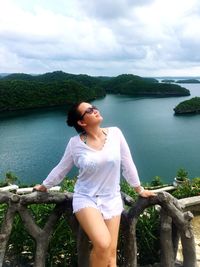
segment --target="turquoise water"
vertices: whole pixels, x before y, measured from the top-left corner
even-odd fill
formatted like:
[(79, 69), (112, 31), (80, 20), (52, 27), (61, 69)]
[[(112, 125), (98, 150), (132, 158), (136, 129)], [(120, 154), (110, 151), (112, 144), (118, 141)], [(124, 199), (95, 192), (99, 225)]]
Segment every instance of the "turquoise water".
[[(128, 142), (135, 162), (142, 181), (148, 182), (155, 176), (161, 176), (165, 182), (172, 182), (178, 168), (183, 167), (189, 172), (190, 177), (200, 176), (199, 160), (200, 144), (199, 131), (200, 133), (200, 115), (178, 116), (174, 116), (173, 109), (178, 103), (194, 96), (200, 96), (200, 86), (197, 84), (184, 85), (191, 91), (191, 97), (157, 98), (133, 98), (116, 95), (108, 95), (103, 99), (94, 101), (94, 104), (98, 106), (104, 118), (103, 126), (117, 126), (121, 128)], [(0, 178), (4, 178), (5, 172), (10, 171), (14, 172), (23, 182), (28, 184), (40, 182), (46, 177), (49, 172), (58, 162), (64, 152), (65, 147), (70, 137), (77, 133), (71, 128), (67, 127), (65, 122), (66, 118), (66, 111), (62, 108), (55, 109), (46, 109), (34, 111), (27, 111), (6, 113), (0, 117)], [(74, 169), (70, 174), (71, 177), (78, 172)]]

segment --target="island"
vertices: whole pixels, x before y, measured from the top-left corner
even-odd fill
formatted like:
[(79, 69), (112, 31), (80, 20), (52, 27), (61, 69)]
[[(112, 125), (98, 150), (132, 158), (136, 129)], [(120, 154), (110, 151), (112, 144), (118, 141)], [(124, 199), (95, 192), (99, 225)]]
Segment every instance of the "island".
[(200, 83), (200, 81), (197, 79), (184, 79), (182, 80), (177, 80), (176, 83), (191, 83), (189, 84), (194, 83), (195, 84), (196, 83)]
[(160, 82), (167, 83), (174, 83), (176, 81), (172, 79), (165, 79)]
[(131, 74), (123, 74), (115, 77), (103, 76), (96, 77), (83, 74), (72, 74), (61, 71), (55, 71), (39, 75), (33, 75), (22, 73), (14, 73), (0, 78), (0, 111), (8, 111), (17, 110), (38, 108), (60, 106), (68, 106), (76, 102), (82, 101), (86, 101), (88, 102), (100, 98), (105, 97), (107, 93), (112, 94), (117, 94), (133, 96), (152, 97), (165, 97), (186, 96), (190, 95), (190, 91), (176, 84), (160, 83), (155, 78), (147, 77), (142, 77)]
[(152, 78), (145, 78), (138, 76), (130, 74), (123, 74), (118, 76), (104, 82), (104, 87), (107, 93), (122, 94), (131, 96), (162, 97), (187, 96), (190, 95), (190, 91), (180, 86), (175, 84), (159, 83), (156, 79)]
[(174, 109), (175, 115), (188, 114), (193, 114), (200, 113), (200, 97), (195, 97), (189, 100), (184, 101), (178, 104)]

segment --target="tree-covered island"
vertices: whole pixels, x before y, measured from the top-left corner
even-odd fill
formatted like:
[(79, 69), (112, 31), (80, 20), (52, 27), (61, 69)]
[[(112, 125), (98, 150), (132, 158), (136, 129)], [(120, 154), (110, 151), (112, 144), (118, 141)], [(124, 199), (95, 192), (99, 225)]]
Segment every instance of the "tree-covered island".
[(174, 83), (176, 81), (172, 79), (164, 79), (160, 82), (167, 83)]
[(5, 111), (36, 108), (69, 105), (78, 101), (90, 101), (98, 98), (105, 97), (106, 93), (120, 94), (132, 96), (150, 96), (159, 97), (182, 96), (186, 96), (190, 95), (190, 91), (180, 86), (181, 85), (160, 83), (155, 78), (142, 78), (142, 77), (130, 74), (123, 74), (116, 77), (94, 77), (87, 75), (80, 74), (80, 75), (71, 74), (60, 71), (53, 72), (39, 75), (33, 75), (20, 73), (12, 74), (2, 77), (0, 77), (0, 111)]
[(176, 83), (191, 83), (189, 84), (194, 83), (200, 83), (200, 81), (197, 79), (184, 79), (182, 80), (177, 80)]
[(191, 114), (200, 113), (200, 97), (195, 97), (189, 100), (184, 101), (178, 104), (174, 109), (174, 111), (176, 115), (187, 114)]
[(117, 94), (122, 94), (134, 96), (148, 96), (161, 97), (182, 96), (186, 96), (190, 95), (190, 91), (178, 85), (174, 84), (159, 83), (156, 79), (152, 78), (142, 78), (142, 77), (130, 74), (123, 74), (118, 76), (104, 82), (104, 87), (107, 92)]

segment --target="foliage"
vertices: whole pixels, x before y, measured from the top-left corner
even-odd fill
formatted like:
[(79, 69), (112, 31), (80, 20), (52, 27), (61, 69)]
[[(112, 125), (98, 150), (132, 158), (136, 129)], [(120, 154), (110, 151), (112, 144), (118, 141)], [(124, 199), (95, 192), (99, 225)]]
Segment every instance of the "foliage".
[(160, 176), (155, 176), (151, 182), (150, 185), (153, 186), (159, 186), (163, 185), (163, 183)]
[(7, 210), (7, 205), (5, 204), (0, 204), (0, 226), (1, 228), (1, 224), (3, 220), (5, 214), (6, 208)]
[(180, 168), (177, 172), (176, 177), (178, 180), (183, 181), (187, 180), (188, 178), (188, 173), (184, 168)]
[(5, 181), (5, 180), (1, 181), (0, 182), (0, 187), (4, 187), (8, 185)]
[(186, 79), (182, 80), (177, 80), (176, 83), (200, 83), (200, 81), (197, 79)]
[(5, 177), (0, 181), (0, 187), (4, 187), (12, 184), (20, 184), (20, 180), (19, 179), (13, 172), (9, 171), (5, 173)]
[(31, 260), (32, 260), (34, 254), (35, 248), (35, 243), (34, 241), (28, 233), (25, 228), (22, 222), (21, 218), (17, 213), (14, 219), (12, 231), (10, 236), (8, 248), (6, 256), (7, 259), (13, 263), (18, 263), (27, 262)]
[(5, 183), (9, 185), (10, 184), (14, 184), (15, 182), (19, 182), (19, 179), (18, 178), (14, 173), (10, 172), (6, 172), (5, 177)]
[(64, 191), (73, 192), (74, 190), (74, 186), (77, 179), (75, 176), (73, 179), (68, 178), (64, 179), (62, 183), (61, 190), (63, 193)]
[(192, 186), (197, 187), (199, 187), (200, 189), (200, 177), (196, 177), (192, 179)]
[(56, 72), (47, 73), (40, 75), (32, 75), (21, 73), (17, 73), (5, 76), (0, 78), (0, 111), (37, 108), (42, 107), (48, 107), (65, 105), (69, 105), (75, 102), (84, 101), (88, 101), (105, 96), (106, 92), (111, 93), (117, 93), (136, 96), (169, 96), (190, 95), (189, 90), (186, 89), (176, 84), (172, 84), (158, 83), (157, 79), (149, 78), (142, 78), (142, 77), (130, 74), (125, 74), (114, 77), (92, 77), (88, 75), (79, 75), (71, 74), (60, 71), (54, 71)]
[(174, 83), (176, 81), (172, 79), (164, 79), (160, 82), (169, 83)]
[(104, 88), (105, 88), (107, 92), (124, 94), (138, 96), (158, 96), (162, 97), (167, 96), (173, 96), (190, 95), (189, 90), (186, 89), (180, 86), (175, 84), (160, 83), (159, 84), (157, 80), (148, 78), (143, 78), (135, 75), (127, 74), (123, 74), (118, 76), (104, 82)]
[(200, 178), (196, 178), (196, 181), (194, 178), (192, 181), (188, 180), (185, 180), (182, 184), (178, 186), (174, 192), (172, 192), (172, 195), (177, 198), (179, 199), (184, 198), (195, 196), (199, 195), (200, 193)]
[(147, 264), (151, 264), (156, 262), (159, 261), (160, 255), (160, 250), (159, 229), (159, 214), (157, 210), (156, 211), (155, 206), (147, 209), (145, 211), (139, 218), (138, 221), (136, 228), (137, 243), (138, 251), (138, 262), (142, 265)]
[(180, 103), (174, 108), (175, 114), (179, 114), (192, 113), (196, 113), (200, 112), (200, 97), (195, 97), (189, 100), (184, 101)]
[(122, 179), (121, 182), (120, 187), (121, 185), (121, 191), (125, 193), (131, 197), (135, 200), (136, 200), (138, 195), (133, 188), (134, 187), (131, 187), (125, 179)]
[(49, 78), (50, 80), (39, 81), (35, 80), (15, 80), (9, 79), (9, 76), (6, 76), (7, 79), (0, 79), (0, 111), (35, 108), (44, 107), (48, 107), (65, 105), (69, 105), (75, 102), (84, 101), (89, 101), (101, 97), (105, 97), (105, 92), (103, 88), (99, 87), (97, 83), (93, 84), (91, 83), (89, 87), (80, 82), (73, 80), (53, 80)]
[(68, 266), (77, 266), (77, 258), (76, 241), (75, 237), (73, 234), (71, 229), (64, 218), (61, 218), (61, 219), (57, 225), (53, 234), (53, 236), (50, 242), (49, 247), (47, 259), (47, 266), (53, 266), (51, 267), (58, 266), (63, 266), (61, 267)]

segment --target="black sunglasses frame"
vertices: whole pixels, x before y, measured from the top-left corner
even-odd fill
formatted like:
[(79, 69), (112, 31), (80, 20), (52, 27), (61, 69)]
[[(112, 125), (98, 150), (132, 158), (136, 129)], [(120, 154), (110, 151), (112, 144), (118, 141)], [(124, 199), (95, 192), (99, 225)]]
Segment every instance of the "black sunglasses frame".
[(93, 110), (97, 110), (99, 109), (95, 106), (90, 106), (92, 107), (88, 107), (84, 113), (80, 116), (80, 119), (83, 119), (86, 114), (91, 114), (95, 111)]

